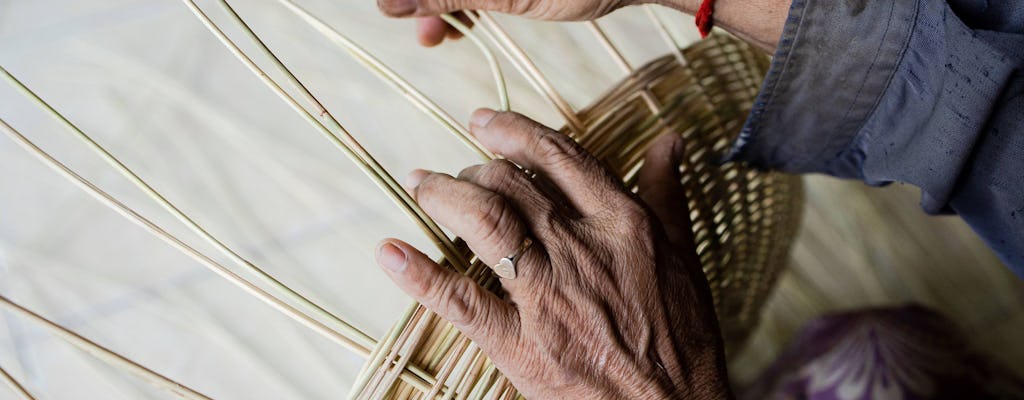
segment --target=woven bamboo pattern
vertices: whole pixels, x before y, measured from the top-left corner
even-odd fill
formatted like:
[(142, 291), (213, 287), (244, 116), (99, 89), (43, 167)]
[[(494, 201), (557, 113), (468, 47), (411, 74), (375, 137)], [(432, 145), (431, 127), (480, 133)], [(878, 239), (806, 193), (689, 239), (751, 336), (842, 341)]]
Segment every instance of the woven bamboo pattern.
[[(686, 66), (672, 56), (665, 56), (640, 68), (578, 116), (586, 129), (575, 138), (622, 177), (627, 187), (632, 187), (648, 143), (666, 130), (679, 133), (688, 143), (680, 170), (689, 203), (698, 252), (712, 288), (728, 349), (740, 347), (757, 322), (760, 308), (788, 259), (789, 248), (798, 228), (803, 201), (801, 179), (791, 175), (753, 170), (741, 163), (719, 163), (745, 119), (768, 66), (767, 56), (731, 36), (715, 35), (684, 50)], [(427, 374), (432, 387), (426, 396), (411, 383), (397, 380), (397, 370), (393, 362), (368, 363), (366, 372), (371, 378), (362, 395), (368, 398), (431, 398), (440, 392), (458, 398), (517, 398), (517, 394), (491, 363), (448, 324), (418, 306), (409, 322), (392, 328), (403, 332), (391, 346), (386, 343), (374, 353), (390, 352), (392, 362), (400, 354), (408, 354), (407, 361)], [(483, 284), (496, 289), (497, 281), (486, 267), (476, 262), (468, 272)], [(463, 245), (467, 260), (473, 257)], [(570, 127), (561, 130), (572, 135)]]

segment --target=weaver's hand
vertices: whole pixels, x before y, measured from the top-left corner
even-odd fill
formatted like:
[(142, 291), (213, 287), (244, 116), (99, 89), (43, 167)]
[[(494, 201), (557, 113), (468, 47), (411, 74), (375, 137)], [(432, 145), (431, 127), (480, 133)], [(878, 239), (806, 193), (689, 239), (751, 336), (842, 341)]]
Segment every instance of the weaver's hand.
[(442, 268), (416, 248), (395, 239), (384, 240), (377, 250), (378, 263), (403, 290), (453, 324), (477, 344), (522, 393), (530, 399), (588, 399), (729, 398), (721, 339), (709, 289), (697, 258), (677, 167), (682, 146), (679, 136), (665, 135), (652, 145), (639, 177), (640, 199), (629, 192), (599, 162), (569, 138), (517, 114), (481, 110), (474, 114), (470, 129), (485, 147), (538, 174), (532, 179), (509, 161), (496, 161), (466, 169), (457, 177), (424, 171), (412, 173), (407, 186), (428, 214), (466, 240), (475, 253), (491, 266), (515, 253), (516, 278), (500, 280), (508, 296), (502, 299), (462, 275)]
[[(588, 20), (598, 18), (620, 7), (634, 3), (634, 0), (462, 0), (378, 0), (378, 6), (385, 14), (395, 17), (405, 17), (414, 16), (419, 17), (418, 22), (419, 40), (423, 45), (432, 46), (439, 44), (447, 37), (452, 38), (458, 37), (460, 33), (440, 19), (437, 15), (465, 10), (486, 10), (514, 14), (536, 19), (555, 20)], [(466, 24), (470, 21), (463, 20)]]
[[(598, 18), (624, 6), (649, 3), (660, 4), (690, 14), (695, 14), (703, 0), (377, 0), (379, 7), (385, 14), (395, 17), (418, 17), (418, 36), (422, 45), (433, 46), (441, 43), (446, 37), (453, 38), (460, 36), (459, 32), (447, 24), (436, 15), (463, 10), (488, 10), (520, 15), (532, 18), (551, 20), (589, 20)], [(715, 24), (767, 51), (773, 51), (781, 34), (792, 0), (716, 0), (713, 17)], [(461, 18), (468, 25), (468, 20)]]

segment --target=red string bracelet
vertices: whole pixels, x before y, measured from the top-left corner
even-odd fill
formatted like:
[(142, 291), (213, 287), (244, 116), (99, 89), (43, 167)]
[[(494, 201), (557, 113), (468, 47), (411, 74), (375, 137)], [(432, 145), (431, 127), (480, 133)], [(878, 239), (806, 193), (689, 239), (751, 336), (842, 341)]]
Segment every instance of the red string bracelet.
[(713, 19), (712, 17), (714, 9), (714, 0), (703, 0), (695, 16), (696, 18), (695, 22), (702, 38), (706, 38), (710, 32), (713, 26)]

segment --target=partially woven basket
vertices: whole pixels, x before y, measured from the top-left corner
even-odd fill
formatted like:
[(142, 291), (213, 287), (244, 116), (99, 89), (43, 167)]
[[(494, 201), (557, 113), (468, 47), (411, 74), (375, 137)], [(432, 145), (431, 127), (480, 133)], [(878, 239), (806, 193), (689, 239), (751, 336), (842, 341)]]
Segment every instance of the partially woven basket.
[[(719, 163), (747, 116), (770, 61), (762, 52), (730, 36), (716, 34), (684, 50), (682, 58), (664, 56), (642, 67), (578, 115), (587, 130), (574, 137), (632, 187), (645, 150), (654, 138), (667, 130), (683, 135), (687, 146), (680, 170), (688, 201), (693, 226), (697, 250), (711, 286), (727, 349), (737, 350), (756, 324), (761, 306), (787, 262), (789, 250), (799, 224), (803, 198), (800, 178), (787, 174), (757, 171), (739, 162)], [(395, 341), (381, 341), (364, 370), (362, 396), (374, 398), (431, 398), (439, 394), (461, 398), (517, 398), (517, 392), (481, 353), (450, 325), (419, 306), (407, 320), (392, 329), (402, 332)], [(498, 286), (488, 268), (476, 262), (468, 273), (487, 287)], [(460, 247), (471, 260), (468, 248), (459, 241)]]

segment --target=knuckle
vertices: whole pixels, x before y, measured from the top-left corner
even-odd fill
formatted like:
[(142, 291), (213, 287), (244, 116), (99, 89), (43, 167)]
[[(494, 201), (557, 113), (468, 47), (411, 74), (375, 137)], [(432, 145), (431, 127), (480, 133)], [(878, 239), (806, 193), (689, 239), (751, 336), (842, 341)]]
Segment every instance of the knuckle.
[(414, 189), (414, 195), (420, 202), (429, 201), (434, 198), (438, 191), (437, 190), (438, 186), (442, 183), (440, 174), (432, 173), (428, 173)]
[(450, 322), (460, 326), (470, 326), (478, 319), (477, 304), (478, 303), (473, 295), (474, 291), (471, 286), (476, 284), (466, 279), (452, 279), (439, 286), (440, 293), (438, 299), (438, 312), (446, 317)]
[(585, 157), (586, 153), (574, 140), (565, 135), (553, 132), (546, 132), (537, 136), (535, 146), (535, 150), (538, 155), (549, 163), (554, 166), (581, 162)]
[(458, 179), (470, 181), (473, 181), (475, 177), (477, 177), (484, 165), (474, 165), (461, 170), (458, 175)]
[(619, 211), (621, 220), (626, 223), (624, 225), (636, 228), (645, 225), (649, 225), (651, 217), (649, 211), (642, 205), (634, 201), (622, 201), (617, 207)]
[(413, 276), (406, 288), (407, 293), (411, 296), (418, 299), (432, 299), (436, 294), (432, 290), (436, 285), (435, 283), (436, 277), (428, 274), (418, 274), (418, 276)]
[(643, 205), (629, 197), (623, 195), (623, 198), (610, 200), (605, 211), (595, 216), (598, 224), (605, 225), (612, 231), (622, 234), (634, 235), (646, 232), (652, 229), (653, 223), (651, 212)]
[(477, 183), (486, 188), (497, 188), (508, 184), (514, 176), (515, 168), (508, 161), (502, 160), (495, 160), (486, 164), (481, 168), (477, 177)]
[(481, 200), (477, 209), (477, 219), (479, 223), (476, 233), (481, 240), (488, 241), (505, 235), (511, 227), (512, 211), (503, 197), (495, 193), (491, 193)]

